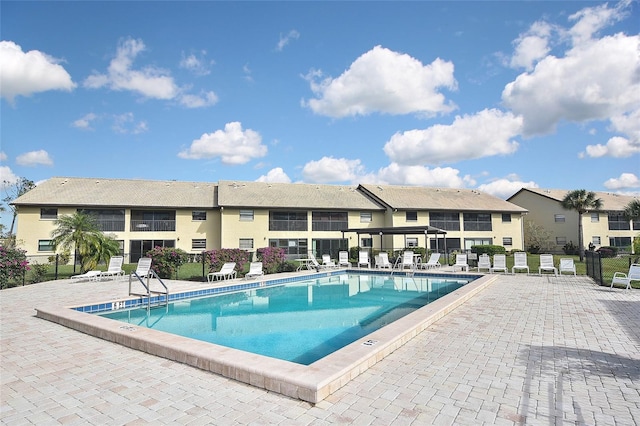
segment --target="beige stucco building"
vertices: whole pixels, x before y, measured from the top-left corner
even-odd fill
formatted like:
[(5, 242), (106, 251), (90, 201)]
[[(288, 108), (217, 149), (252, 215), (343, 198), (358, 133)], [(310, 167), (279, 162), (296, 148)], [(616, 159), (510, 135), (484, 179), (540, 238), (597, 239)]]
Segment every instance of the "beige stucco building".
[[(551, 233), (555, 247), (553, 251), (561, 253), (565, 244), (572, 242), (578, 246), (578, 213), (574, 210), (565, 210), (560, 203), (569, 191), (556, 189), (523, 188), (506, 200), (529, 210), (524, 221), (532, 221)], [(631, 250), (633, 238), (640, 235), (640, 221), (630, 221), (624, 217), (623, 210), (635, 197), (603, 192), (595, 192), (597, 198), (602, 199), (602, 207), (598, 210), (591, 211), (584, 214), (582, 219), (584, 243), (587, 248), (591, 243), (595, 249), (603, 246), (610, 246), (615, 247), (624, 252)]]
[[(386, 250), (397, 250), (416, 246), (449, 251), (470, 248), (474, 245), (487, 244), (503, 245), (508, 250), (523, 250), (523, 218), (528, 209), (476, 190), (386, 185), (327, 185), (221, 181), (217, 183), (56, 177), (47, 180), (14, 201), (18, 214), (16, 237), (19, 245), (30, 255), (52, 254), (51, 236), (56, 218), (82, 210), (95, 214), (102, 230), (120, 242), (121, 250), (134, 262), (155, 246), (176, 247), (195, 254), (217, 248), (238, 248), (253, 251), (266, 246), (283, 248), (289, 258), (304, 257), (310, 249), (318, 255), (328, 253), (335, 257), (337, 251), (358, 246)], [(418, 233), (378, 235), (377, 231), (367, 235), (367, 228), (438, 228), (437, 234)]]

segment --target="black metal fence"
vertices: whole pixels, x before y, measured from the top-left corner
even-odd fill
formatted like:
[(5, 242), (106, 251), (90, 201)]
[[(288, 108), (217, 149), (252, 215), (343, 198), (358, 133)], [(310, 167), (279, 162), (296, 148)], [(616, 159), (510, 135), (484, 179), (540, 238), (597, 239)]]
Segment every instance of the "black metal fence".
[(631, 264), (640, 262), (640, 255), (627, 255), (612, 257), (603, 257), (598, 251), (585, 251), (585, 257), (586, 273), (599, 285), (610, 286), (614, 273), (619, 272), (628, 273)]

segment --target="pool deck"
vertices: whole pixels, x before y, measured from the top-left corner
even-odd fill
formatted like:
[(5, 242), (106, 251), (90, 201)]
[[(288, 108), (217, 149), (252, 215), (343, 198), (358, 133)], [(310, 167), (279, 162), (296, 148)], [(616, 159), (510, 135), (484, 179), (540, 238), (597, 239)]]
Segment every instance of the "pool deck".
[[(316, 405), (247, 385), (206, 371), (114, 344), (35, 317), (36, 307), (81, 305), (127, 296), (127, 282), (50, 282), (0, 291), (0, 421), (4, 424), (89, 424), (93, 425), (188, 424), (321, 425), (325, 424), (472, 425), (527, 424), (640, 425), (640, 291), (597, 287), (587, 277), (518, 275), (501, 275), (482, 291)], [(169, 281), (172, 293), (202, 284)]]

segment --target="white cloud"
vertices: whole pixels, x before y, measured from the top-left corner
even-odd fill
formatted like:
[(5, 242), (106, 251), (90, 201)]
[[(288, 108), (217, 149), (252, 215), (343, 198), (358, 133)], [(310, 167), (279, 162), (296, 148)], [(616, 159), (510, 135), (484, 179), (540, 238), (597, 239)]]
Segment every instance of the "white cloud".
[(276, 49), (279, 52), (283, 50), (285, 46), (289, 44), (292, 40), (297, 40), (300, 36), (299, 32), (294, 29), (295, 30), (288, 31), (290, 32), (283, 36), (281, 33)]
[(524, 68), (530, 71), (536, 62), (547, 55), (550, 50), (549, 43), (549, 39), (551, 35), (551, 26), (543, 21), (539, 21), (534, 23), (526, 33), (522, 34), (514, 41), (515, 51), (510, 61), (511, 68)]
[(430, 186), (460, 188), (469, 185), (474, 185), (475, 181), (468, 176), (460, 177), (460, 171), (456, 169), (448, 167), (438, 167), (431, 169), (427, 167), (419, 166), (403, 166), (396, 163), (392, 163), (388, 166), (380, 169), (377, 174), (377, 179), (379, 183), (398, 185), (411, 185)]
[(317, 114), (338, 118), (360, 115), (368, 115), (375, 112), (397, 115), (414, 113), (424, 116), (432, 116), (439, 113), (447, 113), (456, 108), (452, 102), (447, 102), (439, 89), (444, 88), (455, 91), (457, 83), (453, 75), (454, 71), (453, 63), (438, 58), (428, 65), (424, 65), (418, 60), (408, 55), (395, 52), (380, 46), (376, 46), (355, 60), (343, 74), (335, 79), (327, 78), (323, 79), (320, 71), (313, 70), (306, 76), (316, 97), (302, 103)]
[(60, 61), (36, 50), (29, 51), (25, 53), (20, 46), (11, 41), (0, 41), (0, 97), (5, 98), (8, 102), (13, 103), (16, 96), (29, 96), (35, 93), (54, 90), (72, 91), (76, 86), (68, 72), (59, 64)]
[(631, 173), (623, 173), (617, 178), (612, 178), (603, 183), (606, 188), (614, 190), (632, 188), (640, 188), (640, 179), (635, 174)]
[(226, 124), (224, 130), (218, 130), (212, 133), (204, 134), (198, 139), (193, 141), (189, 148), (179, 153), (178, 156), (185, 159), (199, 159), (220, 157), (222, 163), (232, 165), (244, 164), (255, 158), (264, 157), (267, 153), (267, 146), (262, 144), (262, 139), (259, 133), (249, 129), (243, 131), (241, 122), (231, 122)]
[(500, 198), (505, 199), (513, 195), (522, 188), (538, 188), (538, 185), (534, 181), (525, 182), (521, 181), (517, 176), (509, 176), (506, 178), (497, 179), (487, 184), (482, 184), (477, 187), (478, 190), (495, 196)]
[(98, 118), (96, 114), (92, 113), (88, 113), (79, 119), (74, 121), (72, 124), (72, 128), (73, 127), (86, 130), (93, 130), (93, 129), (90, 124)]
[(217, 103), (218, 99), (217, 95), (213, 92), (204, 92), (199, 95), (187, 94), (180, 94), (179, 99), (180, 104), (188, 108), (197, 108), (209, 106), (213, 105)]
[(193, 53), (187, 56), (182, 53), (182, 58), (180, 62), (180, 67), (188, 70), (194, 74), (198, 76), (202, 76), (209, 75), (211, 71), (208, 67), (209, 63), (205, 59), (207, 52), (203, 50), (200, 53), (200, 58)]
[(595, 34), (602, 29), (622, 19), (626, 16), (626, 11), (630, 4), (629, 0), (616, 2), (614, 8), (610, 8), (607, 3), (592, 7), (585, 8), (570, 16), (568, 19), (576, 22), (569, 31), (574, 45), (581, 44), (590, 41)]
[(53, 165), (53, 161), (50, 157), (47, 151), (43, 150), (38, 150), (25, 153), (20, 155), (16, 158), (16, 162), (18, 165), (25, 166), (47, 165), (49, 166)]
[(281, 167), (271, 169), (266, 175), (261, 176), (255, 181), (259, 182), (282, 183), (290, 183), (291, 180)]
[(8, 158), (5, 152), (1, 151), (0, 152), (0, 161), (6, 161)]
[(20, 178), (14, 174), (10, 167), (6, 166), (0, 166), (0, 188), (5, 189), (10, 187), (16, 183)]
[(640, 67), (640, 35), (628, 36), (621, 33), (594, 40), (590, 38), (596, 31), (623, 13), (624, 2), (620, 2), (615, 9), (609, 10), (606, 5), (586, 9), (572, 16), (577, 22), (570, 31), (573, 36), (574, 45), (566, 51), (564, 57), (547, 56), (538, 62), (533, 71), (521, 74), (503, 90), (502, 99), (505, 105), (524, 118), (524, 135), (546, 134), (554, 131), (558, 123), (563, 120), (578, 122), (608, 119), (637, 109), (640, 96), (640, 82), (637, 71)]
[(414, 165), (421, 164), (438, 164), (497, 155), (507, 155), (516, 151), (519, 144), (511, 139), (520, 133), (522, 125), (522, 118), (494, 109), (486, 109), (473, 115), (458, 116), (451, 125), (435, 125), (423, 130), (411, 130), (394, 134), (384, 147), (384, 151), (391, 160), (400, 164)]
[(361, 164), (360, 160), (351, 160), (343, 158), (324, 157), (317, 161), (310, 161), (303, 167), (302, 172), (305, 182), (324, 183), (334, 182), (355, 181), (363, 173), (364, 168)]
[(136, 121), (133, 113), (129, 112), (124, 114), (114, 115), (112, 128), (116, 133), (123, 134), (139, 134), (144, 133), (148, 131), (148, 124), (144, 121)]
[[(634, 143), (624, 137), (616, 136), (609, 139), (606, 145), (599, 144), (595, 145), (588, 145), (586, 148), (586, 155), (590, 157), (597, 158), (607, 156), (617, 158), (624, 158), (629, 157), (635, 154), (640, 154), (640, 144)], [(584, 157), (585, 153), (581, 153), (579, 157)]]

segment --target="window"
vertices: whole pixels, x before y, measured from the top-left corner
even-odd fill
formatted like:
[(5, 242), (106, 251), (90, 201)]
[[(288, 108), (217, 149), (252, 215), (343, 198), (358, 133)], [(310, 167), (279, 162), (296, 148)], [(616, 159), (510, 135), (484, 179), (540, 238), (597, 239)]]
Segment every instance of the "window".
[(41, 252), (53, 252), (54, 250), (53, 241), (51, 240), (39, 240), (38, 243), (38, 251)]
[(502, 241), (502, 245), (506, 247), (507, 246), (512, 246), (512, 237), (503, 237)]
[(554, 221), (557, 223), (564, 223), (565, 221), (565, 215), (563, 214), (555, 214), (554, 217)]
[(599, 213), (591, 213), (590, 218), (591, 216), (591, 221), (592, 223), (596, 223), (599, 222)]
[(308, 243), (306, 239), (269, 239), (269, 247), (278, 247), (283, 249), (287, 258), (290, 259), (295, 258), (306, 257), (308, 252)]
[(360, 247), (365, 248), (370, 248), (373, 246), (371, 237), (367, 238), (361, 238), (360, 243)]
[(408, 222), (413, 221), (417, 221), (417, 211), (407, 211), (406, 214), (406, 221)]
[(239, 215), (239, 220), (242, 221), (253, 221), (254, 219), (254, 211), (252, 210), (240, 210)]
[(460, 226), (459, 213), (445, 212), (431, 212), (429, 215), (430, 219), (429, 224), (430, 226), (444, 230), (451, 231), (460, 231)]
[(254, 242), (253, 238), (240, 238), (239, 241), (239, 248), (245, 250), (250, 250), (254, 248)]
[(191, 245), (192, 250), (202, 250), (206, 249), (206, 239), (192, 239), (192, 247)]
[(348, 216), (347, 212), (324, 212), (314, 211), (312, 214), (312, 231), (341, 231), (348, 228)]
[(473, 246), (486, 245), (491, 245), (492, 243), (492, 239), (488, 238), (465, 238), (464, 242), (465, 246), (465, 250), (471, 250)]
[(131, 263), (137, 263), (140, 258), (144, 257), (147, 253), (149, 251), (156, 247), (175, 247), (175, 240), (131, 240), (129, 254)]
[(635, 230), (640, 230), (640, 219), (637, 219), (632, 221), (632, 229)]
[(511, 214), (505, 213), (503, 213), (502, 216), (502, 222), (505, 223), (510, 223), (511, 221)]
[(192, 211), (192, 220), (195, 221), (206, 221), (207, 217), (207, 212), (205, 211)]
[(159, 232), (176, 231), (175, 210), (131, 210), (131, 222), (130, 231), (146, 232), (153, 231)]
[(631, 237), (610, 237), (609, 240), (610, 241), (609, 245), (613, 247), (617, 247), (618, 248), (623, 250), (621, 251), (630, 251), (631, 243)]
[(593, 236), (592, 239), (592, 244), (596, 245), (600, 245), (601, 243), (601, 237), (599, 236)]
[(41, 208), (40, 215), (40, 219), (47, 220), (53, 220), (57, 219), (58, 213), (58, 209), (56, 208)]
[(566, 237), (556, 237), (556, 245), (561, 246), (563, 246), (567, 244), (567, 240)]
[(372, 213), (370, 212), (361, 212), (360, 215), (360, 222), (363, 223), (368, 223), (372, 222)]
[(464, 229), (466, 231), (492, 231), (491, 215), (488, 213), (463, 213)]
[(94, 216), (100, 230), (104, 232), (121, 232), (125, 231), (125, 213), (124, 209), (80, 209), (77, 211)]
[(308, 221), (306, 212), (301, 212), (273, 211), (269, 211), (269, 231), (308, 231)]
[(622, 212), (610, 212), (608, 215), (608, 230), (630, 230), (630, 221), (626, 218)]
[(418, 245), (418, 238), (414, 237), (407, 237), (406, 240), (406, 247), (417, 247)]

